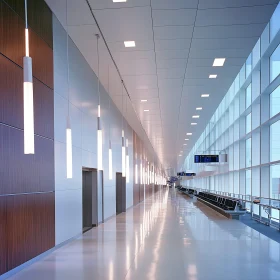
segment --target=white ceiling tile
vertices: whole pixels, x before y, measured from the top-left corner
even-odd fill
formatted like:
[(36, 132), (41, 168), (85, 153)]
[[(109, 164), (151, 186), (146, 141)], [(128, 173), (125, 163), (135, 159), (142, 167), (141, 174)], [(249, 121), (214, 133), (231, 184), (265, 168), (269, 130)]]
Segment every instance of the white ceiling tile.
[(186, 67), (187, 59), (164, 59), (160, 60), (161, 59), (157, 60), (157, 67), (160, 69), (177, 68), (184, 68)]
[(192, 41), (192, 48), (197, 50), (204, 49), (242, 49), (246, 48), (251, 50), (255, 44), (258, 39), (258, 37), (251, 37), (247, 38), (224, 38), (210, 39), (194, 38)]
[(151, 0), (152, 8), (155, 9), (174, 9), (197, 8), (198, 2), (198, 0)]
[(143, 90), (156, 89), (157, 87), (157, 76), (155, 75), (140, 75), (138, 76), (125, 76), (125, 84), (129, 90)]
[(216, 26), (196, 26), (194, 29), (194, 33), (193, 37), (196, 38), (208, 38), (212, 39), (221, 38), (239, 38), (242, 40), (241, 38), (252, 37), (259, 37), (261, 33), (264, 29), (266, 25), (266, 23), (255, 23), (257, 24), (243, 25), (238, 25)]
[(148, 90), (131, 90), (129, 93), (132, 99), (133, 99), (137, 98), (136, 99), (140, 98), (147, 99), (155, 97), (158, 97), (158, 89), (150, 89)]
[(152, 14), (153, 16), (153, 22), (154, 26), (159, 26), (186, 25), (184, 26), (190, 25), (194, 25), (194, 23), (196, 15), (196, 9), (176, 9), (172, 10), (153, 10)]
[(262, 5), (275, 4), (280, 1), (274, 0), (233, 0), (235, 1), (229, 0), (210, 0), (212, 1), (206, 0), (200, 0), (199, 3), (199, 9), (208, 9), (219, 8), (236, 7), (253, 6)]
[(151, 14), (149, 7), (140, 7), (136, 8), (112, 9), (96, 10), (94, 13), (100, 26), (102, 27), (102, 31), (107, 41), (110, 42), (135, 41), (137, 46), (137, 41), (146, 41), (153, 40), (153, 36)]
[[(67, 0), (67, 24), (70, 25), (88, 25), (88, 24), (92, 25), (96, 25), (91, 13), (86, 2), (86, 1)], [(66, 10), (66, 5), (65, 8)]]
[(161, 79), (165, 79), (184, 78), (185, 68), (171, 68), (167, 69), (159, 69), (157, 70), (158, 78)]
[(137, 75), (156, 75), (156, 67), (155, 60), (153, 59), (143, 59), (139, 60), (121, 61), (118, 63), (119, 69), (122, 75), (126, 76)]
[(267, 23), (268, 19), (275, 8), (274, 4), (270, 6), (266, 6), (266, 8), (264, 11), (263, 6), (257, 6), (237, 8), (212, 9), (198, 10), (196, 22), (196, 26), (222, 25), (237, 25), (259, 23)]
[(154, 35), (156, 40), (171, 39), (184, 39), (191, 38), (192, 36), (193, 26), (165, 26), (163, 27), (154, 27)]
[(186, 50), (172, 50), (156, 51), (156, 55), (157, 59), (186, 59), (188, 56), (189, 51), (188, 49)]
[(191, 41), (191, 39), (169, 39), (171, 40), (165, 39), (167, 40), (155, 40), (155, 49), (156, 51), (169, 50), (184, 50), (189, 49)]
[(158, 80), (159, 89), (160, 88), (170, 89), (177, 88), (182, 88), (184, 79), (164, 79), (162, 80)]
[(139, 40), (136, 45), (135, 48), (126, 48), (123, 41), (112, 42), (108, 42), (108, 44), (109, 48), (112, 53), (119, 52), (126, 52), (145, 51), (153, 51), (154, 49), (154, 41), (152, 40)]
[(245, 58), (249, 55), (249, 51), (246, 49), (230, 49), (232, 48), (224, 49), (199, 49), (193, 48), (190, 50), (190, 54), (189, 57), (192, 58), (214, 58), (221, 57), (230, 58), (228, 57), (235, 58)]
[(116, 1), (115, 3), (111, 0), (89, 0), (90, 3), (93, 9), (114, 9), (129, 8), (133, 7), (150, 6), (150, 0), (140, 0), (142, 1), (136, 0), (131, 0), (124, 2), (117, 3)]

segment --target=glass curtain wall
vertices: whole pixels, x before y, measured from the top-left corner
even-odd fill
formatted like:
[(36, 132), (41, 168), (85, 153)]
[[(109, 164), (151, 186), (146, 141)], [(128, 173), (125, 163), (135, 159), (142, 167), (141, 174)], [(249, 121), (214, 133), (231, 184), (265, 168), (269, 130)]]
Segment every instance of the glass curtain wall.
[[(266, 198), (268, 203), (278, 205), (273, 199), (280, 199), (280, 3), (272, 17), (237, 76), (201, 135), (185, 160), (183, 168), (187, 170), (193, 170), (197, 175), (194, 179), (188, 182), (192, 187), (204, 189), (211, 191), (228, 193), (238, 198), (241, 194), (250, 200), (254, 197), (262, 196)], [(196, 153), (201, 154), (202, 150), (206, 154), (212, 151), (228, 154), (228, 162), (216, 164), (209, 172), (206, 164), (194, 164), (194, 157)], [(267, 218), (267, 214), (257, 205), (248, 204), (248, 210)], [(279, 210), (271, 210), (271, 216), (279, 218)]]

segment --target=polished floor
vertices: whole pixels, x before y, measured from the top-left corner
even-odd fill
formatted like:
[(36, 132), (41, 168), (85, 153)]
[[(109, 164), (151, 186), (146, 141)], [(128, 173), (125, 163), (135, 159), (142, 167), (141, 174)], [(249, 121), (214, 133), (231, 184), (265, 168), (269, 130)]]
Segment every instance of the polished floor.
[(86, 233), (80, 238), (55, 251), (48, 256), (10, 278), (14, 280), (28, 280), (32, 279), (47, 280), (57, 279), (62, 280), (94, 279), (103, 280), (174, 280), (259, 280), (280, 280), (280, 245), (249, 227), (238, 221), (226, 219), (201, 203), (195, 203), (190, 199), (177, 194), (175, 190), (163, 190), (141, 204), (131, 209), (127, 213), (121, 214), (102, 225)]

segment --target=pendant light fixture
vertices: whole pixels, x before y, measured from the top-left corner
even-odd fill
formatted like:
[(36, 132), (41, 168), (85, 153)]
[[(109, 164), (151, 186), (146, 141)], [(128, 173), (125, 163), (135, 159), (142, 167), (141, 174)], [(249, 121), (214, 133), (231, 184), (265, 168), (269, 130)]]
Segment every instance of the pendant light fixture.
[[(112, 180), (113, 179), (112, 168), (112, 154), (111, 137), (111, 122), (109, 122), (109, 155), (108, 153), (109, 157), (109, 180)], [(110, 65), (108, 65), (108, 93), (110, 96)], [(110, 104), (111, 106), (111, 101), (109, 98), (109, 111), (111, 111)]]
[(137, 154), (136, 152), (135, 161), (136, 161), (135, 166), (135, 184), (138, 184), (138, 171), (137, 158)]
[[(126, 139), (126, 182), (129, 183), (130, 179), (130, 171), (129, 158), (128, 143), (128, 139)], [(126, 100), (126, 118), (127, 116), (127, 98)], [(128, 126), (126, 121), (126, 131), (128, 131)]]
[(96, 34), (97, 44), (97, 48), (98, 66), (98, 73), (97, 77), (98, 81), (98, 96), (99, 100), (98, 107), (97, 126), (97, 162), (98, 170), (102, 170), (103, 169), (102, 166), (102, 135), (101, 122), (100, 115), (101, 117), (100, 98), (100, 87), (99, 72), (100, 68), (99, 51), (99, 38), (100, 38), (99, 34)]
[(126, 182), (129, 183), (130, 177), (130, 170), (129, 161), (128, 146), (128, 139), (126, 139)]
[(141, 156), (140, 169), (140, 183), (142, 186), (143, 182), (143, 171), (142, 162), (142, 158)]
[[(72, 133), (70, 117), (70, 88), (69, 69), (69, 41), (68, 30), (67, 13), (66, 16), (66, 26), (67, 32), (66, 30), (67, 40), (67, 51), (66, 49), (67, 57), (67, 77), (68, 97), (68, 111), (66, 129), (66, 163), (67, 179), (69, 179), (73, 178), (73, 171), (72, 148)], [(67, 0), (66, 2), (66, 14), (67, 12)]]
[[(126, 158), (125, 147), (125, 143), (124, 126), (124, 118), (122, 114), (122, 178), (123, 177), (127, 176), (126, 175)], [(123, 82), (122, 80), (122, 110), (123, 112), (121, 113), (124, 114), (123, 105), (123, 85), (124, 87)]]
[(24, 114), (24, 154), (34, 154), (34, 111), (33, 92), (33, 88), (32, 65), (32, 59), (29, 55), (29, 32), (28, 27), (27, 4), (27, 0), (25, 0), (25, 57), (23, 57), (23, 73), (24, 77), (23, 90)]

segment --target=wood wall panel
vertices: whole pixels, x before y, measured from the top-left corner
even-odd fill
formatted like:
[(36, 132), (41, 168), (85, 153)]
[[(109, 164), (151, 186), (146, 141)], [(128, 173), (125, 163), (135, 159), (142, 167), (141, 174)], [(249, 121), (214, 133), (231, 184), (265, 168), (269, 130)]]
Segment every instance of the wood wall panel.
[[(52, 13), (48, 6), (44, 1), (36, 0), (28, 0), (28, 21), (29, 25), (48, 45), (52, 48), (53, 44), (52, 27)], [(24, 20), (24, 0), (5, 0), (5, 4), (6, 3)]]
[(54, 221), (55, 213), (54, 211), (55, 207), (55, 197), (54, 193), (45, 193), (43, 194), (35, 194), (12, 196), (7, 196), (7, 209), (10, 209), (7, 213), (6, 228), (6, 232), (9, 233), (7, 237), (8, 256), (7, 261), (7, 266), (8, 270), (12, 269), (17, 266), (31, 259), (55, 246), (55, 225)]
[(54, 191), (54, 142), (48, 139), (36, 136), (35, 139), (35, 155), (25, 155), (23, 148), (23, 131), (9, 127), (10, 126), (0, 125), (0, 174), (1, 182), (0, 195), (7, 194), (42, 192)]
[[(0, 54), (0, 123), (7, 124), (18, 128), (23, 129), (23, 71), (20, 67)], [(35, 134), (54, 139), (54, 98), (53, 90), (49, 88), (38, 80), (34, 78), (33, 82), (34, 84), (34, 116)]]
[(35, 155), (24, 155), (23, 130), (23, 58), (25, 54), (23, 8), (24, 0), (0, 0), (0, 275), (41, 254), (55, 245), (55, 204), (54, 181), (54, 109), (53, 76), (52, 27), (52, 15), (44, 0), (28, 0), (29, 6), (30, 43), (30, 54), (33, 60), (34, 103), (35, 135)]
[(7, 253), (7, 235), (6, 226), (7, 214), (6, 201), (6, 197), (1, 197), (0, 195), (0, 275), (7, 271), (7, 257), (6, 259)]
[[(1, 12), (0, 18), (2, 19), (2, 28), (0, 28), (0, 52), (11, 60), (23, 68), (23, 58), (25, 55), (25, 38), (24, 36), (25, 32), (25, 28), (24, 21), (9, 7), (1, 1), (0, 4), (1, 8), (0, 12)], [(53, 52), (51, 47), (40, 37), (31, 29), (29, 30), (30, 38), (30, 56), (32, 57), (33, 65), (33, 76), (44, 83), (49, 87), (53, 89)]]

